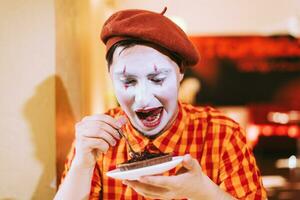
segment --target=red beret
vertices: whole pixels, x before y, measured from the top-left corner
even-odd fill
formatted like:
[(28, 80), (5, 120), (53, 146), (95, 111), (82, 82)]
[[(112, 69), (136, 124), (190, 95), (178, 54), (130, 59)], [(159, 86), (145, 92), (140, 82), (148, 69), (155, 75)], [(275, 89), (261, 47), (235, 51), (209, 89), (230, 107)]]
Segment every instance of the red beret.
[(126, 40), (130, 38), (135, 39), (143, 40), (157, 45), (167, 49), (168, 50), (176, 53), (182, 58), (185, 65), (190, 66), (195, 65), (199, 59), (199, 55), (197, 50), (187, 36), (183, 30), (168, 18), (163, 15), (166, 9), (161, 13), (157, 13), (145, 10), (131, 9), (116, 12), (110, 17), (107, 20), (104, 24), (101, 34), (101, 40), (105, 43), (107, 52), (116, 43), (122, 40)]

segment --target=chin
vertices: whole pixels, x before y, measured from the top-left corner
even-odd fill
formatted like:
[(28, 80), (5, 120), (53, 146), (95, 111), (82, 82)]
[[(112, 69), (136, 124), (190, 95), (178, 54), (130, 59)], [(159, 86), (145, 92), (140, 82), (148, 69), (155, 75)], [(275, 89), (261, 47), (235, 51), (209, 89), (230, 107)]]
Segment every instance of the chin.
[(135, 119), (135, 123), (136, 121), (137, 126), (135, 126), (136, 129), (144, 135), (147, 136), (154, 136), (159, 134), (163, 131), (167, 124), (166, 123), (165, 124), (163, 118), (162, 120), (156, 127), (150, 128), (143, 126), (143, 125), (140, 121), (139, 118)]

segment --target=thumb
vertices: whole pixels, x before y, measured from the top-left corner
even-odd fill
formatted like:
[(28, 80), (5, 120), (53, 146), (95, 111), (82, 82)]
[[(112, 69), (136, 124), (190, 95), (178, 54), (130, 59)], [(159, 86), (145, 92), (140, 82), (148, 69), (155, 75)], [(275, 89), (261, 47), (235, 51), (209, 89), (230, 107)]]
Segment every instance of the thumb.
[(197, 172), (201, 170), (200, 164), (199, 164), (197, 160), (192, 158), (191, 155), (187, 154), (189, 155), (185, 155), (183, 159), (183, 163), (182, 161), (183, 167), (184, 167), (190, 171), (193, 172)]
[(128, 120), (127, 119), (124, 115), (122, 116), (117, 119), (119, 127), (121, 127), (126, 124)]

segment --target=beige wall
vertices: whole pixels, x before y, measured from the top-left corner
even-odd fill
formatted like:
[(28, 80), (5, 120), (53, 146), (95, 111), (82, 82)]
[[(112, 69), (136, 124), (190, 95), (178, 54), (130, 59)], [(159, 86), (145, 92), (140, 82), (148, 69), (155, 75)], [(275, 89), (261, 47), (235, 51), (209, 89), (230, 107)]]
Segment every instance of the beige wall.
[(18, 0), (5, 0), (0, 2), (0, 95), (0, 133), (1, 137), (0, 142), (0, 199), (52, 199), (55, 189), (51, 185), (55, 177), (55, 139), (54, 113), (55, 109), (54, 98), (55, 49), (54, 8), (54, 4), (53, 0), (28, 0), (24, 1)]
[(74, 137), (74, 124), (84, 116), (95, 113), (103, 113), (107, 108), (116, 105), (111, 96), (111, 92), (105, 59), (105, 47), (100, 41), (100, 32), (104, 17), (107, 7), (104, 1), (60, 0), (56, 0), (56, 65), (56, 132), (57, 136), (56, 140), (57, 160), (57, 175), (60, 177), (67, 153)]
[[(186, 21), (187, 27), (187, 32), (191, 34), (249, 34), (253, 33), (260, 34), (269, 34), (286, 32), (290, 30), (292, 33), (297, 31), (299, 36), (300, 34), (300, 0), (165, 0), (161, 1), (145, 0), (116, 0), (119, 4), (119, 8), (146, 8), (158, 12), (162, 11), (164, 6), (168, 6), (168, 10), (166, 14), (169, 16), (177, 16), (181, 17)], [(297, 30), (293, 30), (296, 23)]]
[(57, 171), (61, 173), (61, 166), (64, 161), (68, 146), (74, 135), (73, 124), (86, 114), (103, 112), (109, 107), (115, 106), (115, 102), (111, 94), (111, 86), (108, 78), (106, 64), (104, 58), (105, 47), (99, 40), (99, 35), (107, 8), (105, 1), (59, 0), (29, 0), (25, 1), (15, 0), (0, 2), (0, 89), (1, 93), (0, 104), (0, 127), (1, 131), (0, 150), (0, 199), (52, 199), (55, 189), (56, 162), (61, 163)]
[(56, 71), (58, 76), (62, 81), (68, 93), (70, 100), (70, 104), (74, 113), (76, 120), (80, 120), (82, 116), (93, 113), (100, 113), (106, 111), (106, 109), (115, 105), (114, 99), (112, 99), (111, 90), (111, 84), (108, 76), (105, 58), (105, 47), (100, 40), (100, 33), (102, 25), (110, 9), (107, 1), (101, 0), (91, 0), (87, 1), (79, 0), (55, 0), (56, 6), (56, 36), (57, 40), (56, 55), (57, 59), (56, 64)]

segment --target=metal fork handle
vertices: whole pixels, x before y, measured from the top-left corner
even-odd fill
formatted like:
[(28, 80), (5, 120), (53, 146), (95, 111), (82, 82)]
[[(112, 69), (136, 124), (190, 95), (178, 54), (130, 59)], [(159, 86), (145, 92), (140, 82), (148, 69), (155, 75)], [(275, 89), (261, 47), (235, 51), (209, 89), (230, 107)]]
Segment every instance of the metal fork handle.
[(128, 138), (124, 135), (121, 129), (117, 129), (118, 132), (121, 137), (124, 137), (125, 140), (128, 146), (129, 146), (130, 152), (131, 153), (135, 155), (139, 155), (136, 151), (135, 152), (129, 142)]

